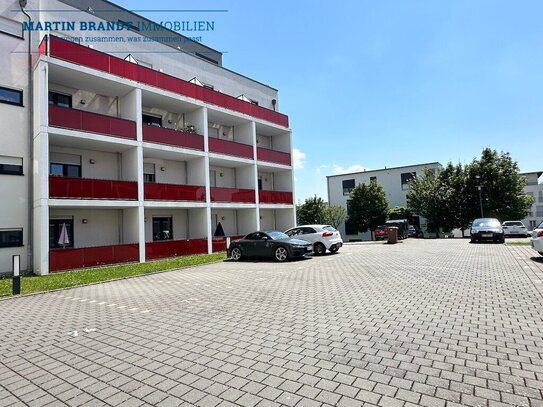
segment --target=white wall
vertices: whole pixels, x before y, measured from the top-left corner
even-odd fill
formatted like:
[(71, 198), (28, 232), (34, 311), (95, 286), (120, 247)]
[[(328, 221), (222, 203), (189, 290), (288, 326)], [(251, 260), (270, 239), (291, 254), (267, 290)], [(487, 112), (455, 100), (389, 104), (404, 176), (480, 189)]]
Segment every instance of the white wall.
[[(119, 158), (117, 153), (113, 153), (98, 151), (78, 149), (68, 148), (51, 145), (49, 148), (50, 156), (49, 162), (55, 161), (55, 153), (75, 155), (81, 157), (81, 172), (82, 178), (113, 180), (119, 180)], [(95, 161), (95, 165), (90, 163), (91, 159)]]
[(192, 185), (200, 185), (202, 186), (206, 184), (206, 180), (205, 159), (203, 158), (197, 158), (199, 159), (194, 159), (187, 162), (187, 184)]
[(291, 171), (279, 171), (274, 174), (274, 191), (286, 191), (290, 192), (293, 191), (292, 182), (292, 175)]
[[(155, 164), (155, 173), (156, 183), (179, 184), (187, 184), (187, 174), (186, 167), (187, 163), (183, 161), (178, 161), (144, 158), (144, 163), (151, 163)], [(160, 170), (164, 167), (164, 171)]]
[(274, 230), (275, 228), (275, 215), (274, 210), (268, 209), (260, 209), (260, 229), (263, 230)]
[(160, 217), (172, 217), (173, 240), (179, 240), (188, 239), (189, 234), (188, 231), (188, 211), (181, 209), (165, 209), (147, 208), (145, 211), (145, 218), (147, 219), (145, 222), (145, 238), (146, 242), (153, 242), (152, 227), (152, 220), (153, 216)]
[(127, 181), (138, 181), (138, 158), (139, 154), (137, 146), (126, 151), (121, 154), (122, 171), (122, 175), (121, 179)]
[(237, 228), (237, 215), (236, 210), (230, 209), (211, 209), (211, 217), (212, 235), (214, 235), (219, 221), (223, 228), (226, 237), (227, 236), (238, 235)]
[[(235, 169), (233, 168), (226, 167), (210, 166), (210, 171), (216, 171), (216, 187), (232, 188), (236, 188), (236, 178)], [(222, 176), (220, 175), (222, 172)]]
[(274, 189), (273, 174), (270, 172), (263, 172), (259, 171), (257, 176), (261, 179), (262, 189), (263, 190), (270, 191)]
[(188, 209), (188, 224), (189, 238), (191, 239), (206, 238), (208, 233), (207, 232), (208, 229), (207, 226), (210, 221), (207, 216), (207, 208), (196, 208), (194, 209)]
[(248, 165), (236, 168), (236, 187), (244, 189), (255, 189), (255, 179), (254, 172), (255, 170), (254, 165)]
[(256, 214), (256, 209), (237, 209), (237, 227), (238, 235), (245, 235), (249, 233), (253, 232), (257, 230)]

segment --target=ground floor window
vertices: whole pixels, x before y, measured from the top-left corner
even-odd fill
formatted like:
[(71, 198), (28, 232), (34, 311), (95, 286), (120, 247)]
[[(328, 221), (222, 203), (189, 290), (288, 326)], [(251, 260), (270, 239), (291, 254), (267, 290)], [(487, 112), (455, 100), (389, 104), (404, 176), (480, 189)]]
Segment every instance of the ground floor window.
[(23, 229), (4, 229), (0, 231), (0, 247), (16, 247), (23, 246)]
[[(67, 218), (65, 219), (50, 219), (49, 226), (49, 248), (70, 247), (74, 247), (73, 218)], [(66, 229), (66, 234), (62, 237), (62, 233), (64, 226)]]
[(172, 240), (173, 238), (172, 217), (153, 217), (153, 241), (168, 240)]
[(348, 235), (358, 235), (358, 231), (356, 225), (353, 221), (349, 220), (346, 220), (345, 223), (345, 234)]

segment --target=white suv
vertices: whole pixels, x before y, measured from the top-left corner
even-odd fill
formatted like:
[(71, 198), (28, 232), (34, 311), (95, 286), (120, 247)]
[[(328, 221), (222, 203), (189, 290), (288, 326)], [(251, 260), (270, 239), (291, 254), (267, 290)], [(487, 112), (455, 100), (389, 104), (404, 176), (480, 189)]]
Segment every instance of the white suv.
[(532, 248), (534, 248), (539, 254), (543, 256), (543, 221), (538, 227), (534, 229), (532, 233), (531, 244)]
[(290, 229), (285, 232), (288, 236), (307, 241), (313, 244), (313, 250), (316, 255), (323, 255), (328, 250), (332, 253), (336, 253), (343, 244), (343, 240), (339, 231), (329, 225), (302, 225)]
[(524, 224), (520, 221), (506, 221), (502, 223), (502, 227), (505, 236), (517, 236), (528, 237), (529, 233)]

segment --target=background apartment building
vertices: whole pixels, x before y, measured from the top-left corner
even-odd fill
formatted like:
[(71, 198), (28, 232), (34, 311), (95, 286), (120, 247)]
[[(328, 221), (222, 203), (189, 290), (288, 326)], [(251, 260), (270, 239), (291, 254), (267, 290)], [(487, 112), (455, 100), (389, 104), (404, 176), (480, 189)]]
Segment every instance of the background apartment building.
[[(40, 274), (80, 267), (136, 261), (223, 250), (226, 240), (213, 235), (240, 236), (256, 229), (287, 229), (295, 224), (294, 189), (291, 161), (292, 141), (287, 116), (279, 112), (278, 93), (276, 89), (224, 68), (221, 53), (168, 30), (159, 34), (180, 40), (164, 42), (140, 42), (121, 45), (107, 42), (81, 43), (65, 40), (86, 35), (78, 30), (66, 32), (32, 32), (31, 93), (29, 92), (28, 33), (21, 30), (26, 17), (19, 10), (19, 1), (4, 1), (0, 7), (0, 135), (0, 197), (3, 209), (0, 214), (0, 272), (10, 271), (12, 254), (21, 254), (22, 267)], [(30, 13), (33, 21), (76, 21), (147, 21), (142, 17), (102, 0), (47, 0), (47, 11)], [(141, 37), (158, 34), (132, 30), (118, 35)], [(28, 10), (39, 10), (43, 2), (28, 1)], [(109, 32), (93, 32), (93, 36), (110, 36)], [(70, 239), (62, 238), (64, 228)]]
[(534, 198), (534, 203), (528, 212), (527, 216), (523, 221), (524, 225), (530, 230), (532, 230), (538, 226), (543, 220), (543, 185), (542, 170), (537, 172), (521, 173), (526, 179), (525, 193)]
[[(437, 170), (442, 167), (440, 163), (436, 162), (421, 164), (375, 170), (371, 170), (360, 172), (327, 176), (328, 198), (329, 205), (340, 205), (346, 208), (350, 193), (358, 184), (367, 183), (374, 181), (380, 184), (383, 188), (385, 192), (391, 208), (398, 206), (407, 207), (407, 200), (406, 198), (410, 180), (418, 175), (422, 174), (425, 168), (433, 170)], [(339, 228), (345, 240), (371, 240), (370, 232), (359, 233), (348, 220)], [(415, 215), (412, 220), (413, 224), (419, 226), (427, 235), (426, 224), (426, 219)]]

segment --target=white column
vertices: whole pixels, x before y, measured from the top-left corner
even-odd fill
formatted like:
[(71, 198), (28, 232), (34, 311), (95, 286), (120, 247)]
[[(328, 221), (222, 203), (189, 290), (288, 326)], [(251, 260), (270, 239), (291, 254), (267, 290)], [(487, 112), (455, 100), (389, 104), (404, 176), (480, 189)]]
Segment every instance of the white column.
[(208, 253), (211, 254), (212, 252), (212, 238), (211, 215), (211, 206), (210, 187), (209, 164), (209, 160), (208, 125), (207, 127), (208, 119), (208, 113), (207, 108), (203, 107), (203, 122), (205, 123), (203, 131), (204, 135), (205, 167), (205, 176), (206, 198), (206, 222), (208, 246)]

